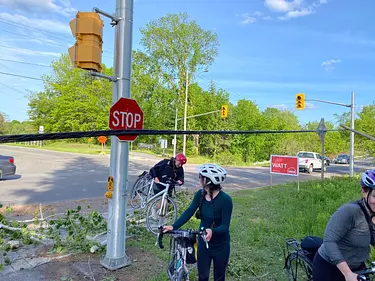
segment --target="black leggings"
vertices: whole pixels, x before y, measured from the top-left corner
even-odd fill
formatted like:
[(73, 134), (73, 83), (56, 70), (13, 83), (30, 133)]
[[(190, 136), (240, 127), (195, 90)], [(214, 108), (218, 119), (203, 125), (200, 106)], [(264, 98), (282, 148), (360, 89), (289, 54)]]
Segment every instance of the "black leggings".
[[(317, 252), (314, 258), (313, 265), (313, 281), (345, 281), (345, 278), (341, 272), (337, 267), (337, 266), (330, 263), (322, 258), (318, 252)], [(354, 269), (352, 269), (353, 272), (358, 271), (364, 269), (365, 265), (364, 264), (358, 268)]]
[[(225, 281), (226, 269), (229, 261), (230, 251), (230, 244), (229, 242), (217, 249), (207, 249), (206, 244), (202, 241), (199, 241), (198, 248), (198, 258), (197, 262), (198, 272), (199, 281), (208, 281), (210, 272), (211, 261), (213, 261), (214, 275), (214, 281)], [(199, 236), (199, 240), (201, 239)]]

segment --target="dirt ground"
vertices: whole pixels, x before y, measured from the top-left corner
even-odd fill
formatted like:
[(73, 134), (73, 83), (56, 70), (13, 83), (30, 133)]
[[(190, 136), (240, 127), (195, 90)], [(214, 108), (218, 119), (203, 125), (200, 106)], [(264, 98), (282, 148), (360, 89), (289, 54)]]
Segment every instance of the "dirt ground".
[(81, 254), (73, 255), (44, 264), (31, 269), (24, 270), (4, 276), (0, 276), (0, 280), (15, 281), (32, 281), (36, 280), (41, 281), (76, 281), (80, 280), (111, 281), (142, 281), (151, 280), (156, 281), (156, 277), (163, 271), (166, 265), (159, 259), (136, 247), (127, 247), (127, 254), (131, 260), (131, 264), (116, 271), (110, 271), (104, 268), (100, 263), (100, 255), (96, 254)]

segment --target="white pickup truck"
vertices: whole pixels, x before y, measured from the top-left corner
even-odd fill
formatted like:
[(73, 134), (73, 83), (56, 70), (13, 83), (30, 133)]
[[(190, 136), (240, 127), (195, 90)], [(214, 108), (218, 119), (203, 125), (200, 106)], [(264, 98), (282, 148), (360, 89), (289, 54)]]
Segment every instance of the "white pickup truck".
[[(297, 155), (299, 158), (299, 170), (307, 171), (308, 173), (312, 173), (314, 169), (318, 169), (321, 170), (322, 166), (322, 158), (320, 154), (313, 152), (304, 151), (300, 151)], [(324, 170), (325, 172), (326, 170), (326, 165), (323, 164)]]

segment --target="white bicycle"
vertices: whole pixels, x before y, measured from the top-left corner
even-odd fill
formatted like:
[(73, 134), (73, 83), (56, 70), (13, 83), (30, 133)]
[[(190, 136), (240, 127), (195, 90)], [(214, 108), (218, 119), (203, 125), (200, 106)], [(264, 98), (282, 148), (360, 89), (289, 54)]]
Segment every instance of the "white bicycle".
[(161, 225), (169, 225), (173, 224), (176, 219), (177, 215), (177, 206), (174, 200), (168, 195), (169, 189), (171, 184), (176, 184), (176, 181), (170, 180), (166, 183), (158, 182), (162, 185), (167, 187), (155, 195), (153, 191), (154, 179), (145, 171), (139, 176), (132, 189), (130, 201), (131, 205), (135, 210), (140, 209), (145, 209), (147, 206), (146, 221), (146, 225), (149, 231), (151, 231), (154, 235), (158, 235), (159, 232), (158, 227)]

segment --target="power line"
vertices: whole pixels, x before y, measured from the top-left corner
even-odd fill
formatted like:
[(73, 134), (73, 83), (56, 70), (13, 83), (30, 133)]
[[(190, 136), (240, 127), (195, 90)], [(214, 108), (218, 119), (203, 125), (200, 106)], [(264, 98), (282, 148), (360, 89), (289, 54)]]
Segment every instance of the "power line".
[[(0, 29), (2, 31), (27, 38), (41, 41), (42, 42), (48, 43), (48, 44), (56, 46), (61, 47), (67, 48), (69, 46), (61, 44), (49, 41), (49, 40), (39, 38), (31, 36), (26, 35), (24, 34), (16, 33), (16, 32), (3, 29)], [(113, 50), (112, 52), (105, 50), (102, 51), (105, 53), (113, 54)], [(109, 58), (113, 58), (111, 57), (104, 55), (102, 56)], [(59, 40), (64, 40), (65, 42), (65, 39), (56, 38)], [(45, 35), (52, 37), (48, 34)], [(3, 21), (0, 20), (2, 23)], [(21, 28), (23, 28), (22, 26)]]
[[(124, 130), (109, 130), (93, 131), (71, 132), (55, 133), (37, 134), (33, 134), (11, 135), (0, 136), (0, 143), (29, 141), (40, 140), (65, 139), (74, 138), (94, 137), (99, 136), (111, 136), (134, 135), (172, 135), (176, 134), (180, 135), (184, 134), (191, 135), (195, 134), (202, 135), (208, 134), (231, 135), (247, 135), (270, 134), (301, 133), (318, 133), (318, 130), (246, 130), (242, 131), (204, 130), (177, 131), (171, 130), (147, 130), (149, 129)], [(336, 129), (326, 129), (328, 130), (323, 130), (323, 132), (341, 131)]]
[[(1, 18), (0, 17), (0, 22), (4, 23), (5, 24), (13, 26), (18, 28), (22, 28), (28, 30), (38, 30), (38, 32), (42, 33), (56, 39), (61, 40), (67, 40), (65, 39), (69, 36), (67, 35), (63, 35), (66, 36), (66, 38), (64, 38), (62, 34), (61, 36), (55, 36), (57, 35), (53, 33), (40, 28), (35, 27), (31, 27), (17, 22), (11, 21), (6, 21)], [(55, 35), (52, 35), (53, 34)]]
[(44, 67), (50, 67), (48, 68), (52, 67), (49, 65), (34, 63), (22, 61), (11, 60), (2, 58), (0, 58), (0, 60), (4, 61), (17, 63), (24, 64), (39, 66)]
[(4, 86), (9, 88), (17, 92), (18, 93), (25, 95), (28, 95), (22, 91), (19, 90), (11, 86), (4, 83), (0, 82), (1, 85), (5, 85)]
[(24, 78), (36, 80), (43, 81), (42, 79), (34, 77), (20, 75), (4, 72), (0, 72), (0, 74), (12, 76)]
[[(17, 96), (13, 97), (15, 98), (23, 101), (23, 99), (21, 97)], [(0, 95), (3, 95), (8, 97), (10, 95), (0, 92)]]
[(53, 45), (66, 48), (68, 46), (61, 44), (56, 43), (43, 39), (41, 39), (34, 37), (22, 34), (7, 30), (3, 29), (0, 29), (0, 31), (8, 32), (9, 33), (20, 36), (31, 39), (38, 40), (42, 42), (43, 42)]

